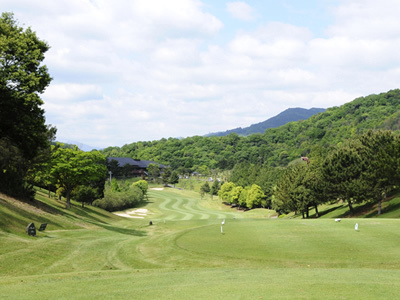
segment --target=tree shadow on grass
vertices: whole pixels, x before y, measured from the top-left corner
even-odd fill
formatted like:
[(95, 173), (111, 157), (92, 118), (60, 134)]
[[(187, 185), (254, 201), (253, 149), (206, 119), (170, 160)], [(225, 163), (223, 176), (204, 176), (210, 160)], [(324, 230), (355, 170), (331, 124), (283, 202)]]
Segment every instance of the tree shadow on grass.
[[(383, 202), (382, 205), (381, 215), (386, 214), (395, 213), (396, 211), (398, 212), (396, 216), (394, 215), (389, 217), (396, 218), (400, 213), (400, 202), (393, 202), (395, 203), (390, 203), (386, 206), (385, 207)], [(368, 218), (378, 217), (380, 215), (377, 215), (377, 210), (375, 210), (365, 216)]]
[[(343, 208), (343, 205), (339, 205), (341, 206), (337, 206), (321, 211), (319, 211), (318, 218), (319, 218), (336, 210), (339, 209)], [(314, 213), (310, 214), (309, 217), (310, 218), (317, 218), (316, 215), (315, 211)]]
[(354, 207), (353, 205), (353, 212), (351, 212), (349, 208), (347, 203), (341, 206), (342, 209), (343, 207), (347, 208), (347, 210), (341, 214), (339, 214), (336, 216), (334, 217), (341, 218), (350, 218), (365, 217), (367, 212), (368, 212), (372, 209), (373, 205), (373, 203), (367, 202)]
[[(85, 205), (85, 207), (84, 208), (80, 207), (80, 210), (86, 211), (90, 211), (90, 214), (93, 214), (107, 219), (111, 219), (110, 212), (103, 210), (99, 208), (95, 208), (94, 206), (89, 205)], [(101, 221), (99, 221), (105, 223), (107, 222)], [(92, 218), (93, 218), (93, 216), (89, 216)]]
[(0, 212), (0, 224), (2, 231), (9, 232), (13, 232), (13, 230), (20, 232), (24, 232), (27, 225), (31, 222), (35, 223), (37, 230), (43, 222), (49, 224), (53, 221), (42, 215), (38, 215), (33, 212), (28, 211), (20, 208), (9, 203), (1, 199), (0, 200), (0, 205), (5, 208)]
[[(352, 214), (349, 210), (342, 214), (337, 217), (350, 217), (355, 218), (359, 217), (366, 218), (374, 218), (378, 217), (378, 201), (374, 201), (376, 202), (366, 202), (354, 207), (353, 213)], [(381, 214), (388, 213), (392, 211), (394, 211), (400, 208), (400, 203), (391, 203), (387, 204), (391, 199), (388, 198), (386, 201), (382, 202), (382, 209)]]
[[(101, 223), (107, 224), (106, 222), (88, 213), (84, 208), (80, 208), (72, 206), (70, 206), (72, 207), (68, 210), (74, 213), (76, 215), (80, 217), (86, 218), (86, 221), (92, 223)], [(93, 213), (93, 210), (90, 210), (90, 213)], [(67, 216), (66, 214), (65, 216)]]
[(15, 201), (23, 202), (24, 203), (31, 206), (41, 210), (47, 213), (55, 215), (62, 215), (64, 214), (63, 209), (55, 206), (50, 205), (43, 201), (38, 199), (31, 200), (15, 199)]
[[(337, 211), (338, 210), (345, 209), (347, 210), (341, 213), (333, 214), (332, 218), (344, 218), (365, 217), (372, 217), (376, 216), (376, 212), (374, 209), (374, 205), (376, 204), (369, 202), (364, 202), (366, 203), (356, 205), (353, 210), (353, 213), (351, 213), (349, 208), (348, 207), (348, 203), (342, 203), (340, 206), (338, 203), (338, 205), (322, 211), (319, 211), (319, 217), (321, 217), (330, 213)], [(316, 218), (315, 212), (314, 214), (310, 214), (310, 218)], [(370, 212), (369, 216), (366, 214)], [(372, 212), (370, 211), (373, 210)]]

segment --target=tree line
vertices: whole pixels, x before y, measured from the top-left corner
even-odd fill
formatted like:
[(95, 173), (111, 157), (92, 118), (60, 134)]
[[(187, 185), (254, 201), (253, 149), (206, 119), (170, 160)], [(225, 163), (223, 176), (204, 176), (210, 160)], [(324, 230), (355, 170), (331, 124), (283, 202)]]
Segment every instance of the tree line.
[[(381, 214), (381, 204), (386, 198), (388, 192), (398, 187), (400, 180), (400, 136), (394, 132), (387, 130), (370, 130), (356, 138), (344, 142), (333, 148), (327, 153), (323, 151), (316, 151), (310, 154), (310, 163), (300, 159), (295, 160), (291, 164), (284, 168), (261, 167), (256, 165), (240, 164), (235, 167), (228, 181), (222, 185), (219, 195), (222, 201), (248, 208), (259, 207), (269, 207), (282, 214), (294, 211), (301, 214), (305, 217), (309, 217), (309, 209), (314, 207), (318, 218), (318, 205), (340, 201), (347, 202), (350, 214), (354, 213), (353, 204), (366, 202), (378, 202), (378, 214)], [(261, 191), (255, 199), (249, 198), (247, 191), (257, 188)]]

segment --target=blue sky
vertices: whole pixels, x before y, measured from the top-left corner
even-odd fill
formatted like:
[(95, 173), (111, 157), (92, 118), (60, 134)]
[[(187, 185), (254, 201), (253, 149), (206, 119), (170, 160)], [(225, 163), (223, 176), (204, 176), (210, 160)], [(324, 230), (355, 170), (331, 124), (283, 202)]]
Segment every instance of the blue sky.
[(329, 107), (341, 105), (358, 97), (398, 88), (400, 73), (400, 57), (398, 53), (400, 46), (400, 0), (312, 0), (308, 1), (282, 0), (225, 1), (175, 0), (57, 0), (1, 0), (2, 11), (13, 12), (20, 25), (29, 26), (51, 46), (45, 61), (54, 80), (43, 95), (47, 123), (58, 127), (57, 140), (90, 145), (96, 147), (119, 146), (138, 141), (148, 141), (171, 137), (185, 137), (247, 126), (267, 119), (290, 107)]

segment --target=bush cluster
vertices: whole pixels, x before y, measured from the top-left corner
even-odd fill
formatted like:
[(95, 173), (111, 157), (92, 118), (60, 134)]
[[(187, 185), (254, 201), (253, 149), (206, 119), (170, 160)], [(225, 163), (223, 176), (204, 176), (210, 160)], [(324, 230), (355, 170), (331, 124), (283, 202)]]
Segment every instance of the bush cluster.
[(226, 203), (238, 205), (250, 209), (257, 207), (266, 207), (267, 204), (265, 195), (260, 186), (253, 184), (244, 188), (241, 186), (237, 186), (232, 182), (225, 182), (221, 187), (218, 193), (219, 198)]
[(132, 208), (144, 200), (144, 196), (143, 192), (138, 186), (133, 186), (128, 189), (118, 192), (114, 192), (107, 188), (104, 194), (104, 199), (99, 199), (93, 202), (93, 205), (109, 211), (109, 212), (123, 210), (128, 208)]

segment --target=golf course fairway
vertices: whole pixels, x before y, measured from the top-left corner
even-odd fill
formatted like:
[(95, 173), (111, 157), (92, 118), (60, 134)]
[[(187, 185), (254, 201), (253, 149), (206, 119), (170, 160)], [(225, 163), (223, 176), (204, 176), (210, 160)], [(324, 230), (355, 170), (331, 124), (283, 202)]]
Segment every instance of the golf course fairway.
[[(149, 190), (149, 200), (141, 209), (147, 213), (132, 218), (109, 215), (94, 207), (75, 208), (80, 219), (68, 214), (63, 217), (42, 212), (39, 220), (48, 220), (48, 228), (34, 237), (0, 230), (0, 299), (400, 299), (400, 219), (362, 219), (348, 218), (336, 223), (334, 219), (288, 219), (270, 218), (267, 210), (256, 215), (252, 212), (239, 211), (220, 205), (216, 198), (201, 200), (198, 193), (173, 189)], [(2, 208), (0, 217), (11, 222), (10, 212)], [(21, 211), (20, 216), (25, 221), (34, 217)]]

